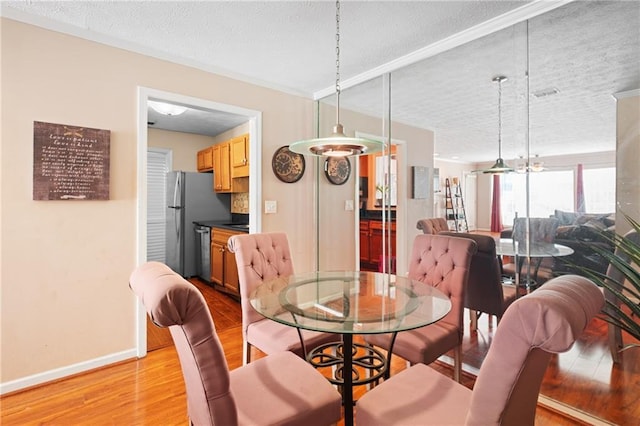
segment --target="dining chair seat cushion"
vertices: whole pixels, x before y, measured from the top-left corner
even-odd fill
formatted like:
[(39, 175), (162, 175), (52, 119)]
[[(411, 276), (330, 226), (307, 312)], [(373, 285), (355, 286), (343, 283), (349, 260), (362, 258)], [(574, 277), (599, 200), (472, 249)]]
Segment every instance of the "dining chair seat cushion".
[[(442, 322), (438, 322), (428, 326), (398, 333), (393, 348), (393, 354), (401, 357), (413, 364), (422, 363), (428, 364), (439, 358), (443, 353), (443, 348), (453, 349), (462, 342), (457, 328), (453, 325)], [(388, 348), (392, 338), (390, 334), (379, 334), (377, 335), (367, 335), (367, 342), (379, 347)]]
[[(267, 354), (283, 351), (290, 351), (303, 358), (304, 356), (297, 329), (271, 320), (265, 320), (252, 323), (248, 327), (247, 332), (252, 336), (252, 345), (254, 345)], [(305, 345), (308, 349), (313, 348), (325, 343), (334, 342), (340, 339), (340, 335), (329, 334), (305, 330), (301, 330)]]
[(339, 395), (328, 381), (309, 366), (307, 362), (290, 352), (280, 352), (255, 360), (246, 366), (230, 371), (231, 392), (235, 397), (236, 405), (238, 409), (238, 425), (253, 426), (257, 425), (324, 426), (334, 423), (341, 415), (340, 410)]
[[(374, 388), (376, 392), (368, 392), (365, 397), (359, 400), (357, 406), (357, 423), (368, 426), (385, 426), (395, 424), (401, 424), (407, 426), (423, 426), (429, 424), (436, 424), (440, 426), (451, 425), (464, 425), (467, 414), (466, 408), (471, 404), (472, 391), (464, 386), (426, 365), (419, 363), (394, 375), (389, 382), (394, 384), (390, 388), (384, 385)], [(425, 417), (429, 419), (437, 419), (437, 423), (425, 423)], [(426, 410), (430, 415), (425, 416)]]

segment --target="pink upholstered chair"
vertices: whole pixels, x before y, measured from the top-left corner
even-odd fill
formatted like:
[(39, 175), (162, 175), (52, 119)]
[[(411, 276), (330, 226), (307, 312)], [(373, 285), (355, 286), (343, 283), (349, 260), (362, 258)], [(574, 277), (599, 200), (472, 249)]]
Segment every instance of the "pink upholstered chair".
[[(624, 347), (621, 330), (620, 328), (612, 324), (608, 324), (609, 347), (611, 352), (612, 360), (616, 363), (620, 363), (620, 350)], [(624, 283), (624, 274), (618, 269), (614, 265), (610, 264), (606, 272), (607, 279), (607, 283), (613, 287), (620, 289)], [(634, 230), (631, 230), (624, 235), (624, 238), (640, 246), (640, 234)], [(606, 299), (612, 304), (620, 306), (620, 300), (610, 291), (604, 288), (604, 294)], [(617, 255), (625, 259), (627, 263), (631, 262), (629, 256), (619, 249), (616, 249), (616, 255)]]
[[(401, 357), (413, 364), (421, 363), (429, 364), (450, 350), (454, 350), (454, 379), (459, 382), (461, 369), (461, 346), (463, 334), (463, 319), (465, 295), (471, 259), (476, 251), (476, 243), (469, 239), (441, 235), (423, 234), (415, 237), (409, 265), (408, 277), (437, 288), (451, 299), (452, 307), (450, 312), (440, 321), (415, 330), (399, 332), (393, 346), (392, 353)], [(367, 343), (388, 350), (391, 344), (392, 335), (387, 334), (363, 336)]]
[(424, 234), (437, 234), (443, 231), (449, 231), (449, 228), (446, 219), (442, 218), (428, 218), (419, 220), (416, 225), (417, 229), (422, 230)]
[(477, 320), (479, 311), (497, 317), (498, 324), (507, 307), (516, 299), (516, 287), (508, 285), (503, 285), (500, 263), (496, 253), (496, 244), (493, 237), (486, 235), (449, 232), (442, 232), (438, 235), (446, 235), (472, 239), (477, 244), (477, 251), (471, 260), (470, 269), (464, 307), (470, 310), (471, 330), (477, 330)]
[[(263, 352), (269, 354), (286, 350), (305, 358), (305, 350), (310, 350), (322, 344), (340, 339), (339, 335), (302, 330), (281, 324), (265, 318), (252, 307), (249, 301), (249, 297), (253, 290), (265, 281), (281, 276), (293, 275), (294, 271), (287, 236), (283, 233), (258, 233), (252, 234), (233, 235), (229, 240), (228, 245), (229, 250), (235, 254), (238, 271), (241, 299), (243, 343), (243, 363), (248, 364), (251, 360), (251, 347), (254, 346)], [(304, 348), (301, 342), (301, 337), (304, 341)]]
[(533, 425), (540, 386), (546, 369), (552, 354), (567, 351), (602, 307), (605, 300), (599, 288), (586, 278), (573, 275), (567, 275), (551, 280), (538, 290), (515, 301), (507, 310), (497, 330), (488, 353), (481, 367), (473, 391), (424, 365), (418, 364), (403, 371), (366, 393), (358, 402), (356, 416), (358, 426), (423, 425)]
[(160, 327), (169, 327), (178, 353), (186, 387), (189, 419), (192, 425), (329, 425), (337, 422), (341, 415), (341, 396), (323, 376), (307, 363), (290, 352), (283, 352), (266, 357), (230, 372), (210, 313), (203, 296), (195, 287), (162, 263), (149, 262), (136, 269), (130, 276), (130, 287), (141, 300), (153, 322)]

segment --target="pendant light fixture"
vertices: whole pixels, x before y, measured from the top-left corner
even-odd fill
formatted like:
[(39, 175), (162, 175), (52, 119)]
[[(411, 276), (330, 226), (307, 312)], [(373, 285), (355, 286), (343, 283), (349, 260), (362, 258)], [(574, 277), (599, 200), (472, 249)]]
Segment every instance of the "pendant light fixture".
[(379, 141), (363, 138), (359, 138), (349, 137), (345, 135), (343, 126), (340, 122), (340, 94), (341, 90), (340, 85), (340, 1), (336, 1), (336, 80), (335, 84), (336, 100), (336, 124), (331, 135), (327, 137), (298, 141), (289, 145), (289, 150), (301, 154), (308, 154), (322, 156), (351, 156), (366, 155), (380, 151), (384, 148), (384, 143)]
[(483, 170), (483, 173), (492, 174), (499, 174), (512, 172), (515, 170), (508, 166), (503, 160), (501, 152), (502, 142), (501, 138), (502, 134), (502, 118), (501, 114), (502, 94), (502, 82), (507, 80), (507, 77), (503, 76), (496, 76), (492, 81), (498, 83), (498, 157), (495, 163), (491, 168)]

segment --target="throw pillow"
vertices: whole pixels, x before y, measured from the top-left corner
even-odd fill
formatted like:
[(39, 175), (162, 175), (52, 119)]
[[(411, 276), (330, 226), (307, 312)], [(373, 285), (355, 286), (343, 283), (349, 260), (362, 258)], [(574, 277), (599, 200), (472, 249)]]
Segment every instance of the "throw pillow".
[(574, 224), (574, 223), (578, 216), (576, 213), (571, 212), (567, 212), (555, 209), (557, 210), (554, 211), (554, 215), (559, 221), (559, 226), (571, 225)]

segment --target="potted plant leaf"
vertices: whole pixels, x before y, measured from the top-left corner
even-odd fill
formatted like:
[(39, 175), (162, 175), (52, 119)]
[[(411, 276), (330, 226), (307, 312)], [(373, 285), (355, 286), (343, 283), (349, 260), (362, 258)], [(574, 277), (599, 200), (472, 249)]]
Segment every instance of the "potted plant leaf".
[(388, 201), (388, 194), (387, 196), (388, 191), (388, 187), (382, 184), (378, 183), (376, 186), (376, 194), (380, 194), (381, 195), (376, 195), (376, 206), (381, 206), (382, 204), (383, 196), (385, 199), (385, 201)]
[[(602, 311), (604, 320), (610, 324), (626, 332), (640, 342), (640, 223), (625, 214), (625, 218), (632, 226), (632, 231), (624, 236), (613, 233), (608, 234), (602, 233), (603, 237), (607, 238), (615, 248), (615, 251), (608, 251), (600, 247), (594, 247), (597, 253), (609, 262), (610, 266), (605, 273), (584, 267), (577, 268), (583, 275), (591, 279), (605, 290), (606, 304)], [(638, 343), (627, 343), (621, 350), (640, 346)]]

